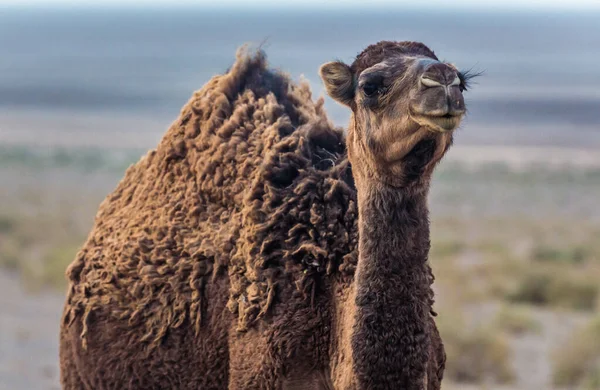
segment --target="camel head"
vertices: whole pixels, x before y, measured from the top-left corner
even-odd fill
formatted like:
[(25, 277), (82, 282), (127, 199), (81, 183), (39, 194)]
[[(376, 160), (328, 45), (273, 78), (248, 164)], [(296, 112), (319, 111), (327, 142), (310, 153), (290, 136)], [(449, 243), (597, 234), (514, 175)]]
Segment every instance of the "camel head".
[(429, 176), (436, 162), (440, 160), (451, 144), (453, 131), (458, 128), (465, 113), (463, 93), (467, 88), (468, 76), (461, 72), (453, 65), (439, 61), (435, 54), (425, 45), (415, 42), (395, 42), (383, 41), (366, 48), (351, 65), (338, 61), (326, 63), (319, 70), (329, 96), (352, 109), (351, 122), (348, 131), (348, 153), (355, 172), (358, 167), (362, 173), (393, 185), (401, 186), (407, 183), (411, 172), (419, 171), (417, 176)]

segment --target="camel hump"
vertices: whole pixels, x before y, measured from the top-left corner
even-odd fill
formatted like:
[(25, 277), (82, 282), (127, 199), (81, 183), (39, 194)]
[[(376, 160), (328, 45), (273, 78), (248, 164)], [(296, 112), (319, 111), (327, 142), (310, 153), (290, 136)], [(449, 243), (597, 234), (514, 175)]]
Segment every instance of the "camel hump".
[[(229, 309), (239, 316), (240, 329), (250, 326), (281, 299), (281, 281), (292, 279), (295, 287), (307, 297), (314, 293), (317, 278), (339, 269), (351, 275), (355, 258), (346, 258), (356, 244), (356, 208), (343, 132), (330, 124), (323, 108), (323, 99), (313, 102), (308, 82), (293, 83), (286, 74), (269, 69), (264, 52), (242, 48), (229, 71), (210, 79), (185, 105), (156, 148), (129, 169), (117, 187), (101, 204), (89, 238), (67, 272), (71, 287), (63, 321), (70, 324), (79, 317), (84, 326), (94, 311), (110, 309), (111, 316), (128, 319), (130, 326), (143, 328), (141, 341), (159, 342), (169, 330), (190, 322), (198, 330), (203, 324), (204, 286), (230, 274)], [(87, 339), (87, 327), (83, 326), (81, 339)]]
[(154, 159), (166, 166), (178, 162), (189, 166), (202, 194), (211, 202), (225, 203), (232, 207), (239, 207), (251, 180), (269, 153), (274, 152), (278, 143), (299, 131), (315, 134), (314, 138), (321, 149), (342, 150), (342, 131), (330, 125), (323, 107), (323, 98), (313, 102), (309, 84), (305, 81), (293, 82), (288, 75), (269, 67), (266, 55), (263, 50), (252, 50), (245, 46), (238, 49), (235, 62), (225, 73), (215, 76), (196, 92), (182, 109), (179, 117), (171, 126), (158, 146)]

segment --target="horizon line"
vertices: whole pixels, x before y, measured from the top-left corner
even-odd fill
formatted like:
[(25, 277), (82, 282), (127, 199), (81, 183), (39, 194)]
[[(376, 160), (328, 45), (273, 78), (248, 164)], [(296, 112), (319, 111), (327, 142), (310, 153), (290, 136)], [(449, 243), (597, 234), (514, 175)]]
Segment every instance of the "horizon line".
[(338, 11), (378, 11), (383, 12), (407, 10), (414, 11), (464, 11), (558, 11), (562, 12), (593, 11), (600, 11), (600, 1), (571, 1), (567, 7), (564, 2), (542, 3), (538, 1), (529, 3), (505, 1), (491, 2), (467, 0), (449, 3), (445, 1), (434, 0), (426, 7), (413, 2), (399, 0), (392, 2), (388, 0), (372, 0), (369, 4), (356, 0), (352, 0), (344, 2), (331, 0), (324, 2), (318, 0), (290, 1), (284, 4), (274, 3), (269, 0), (256, 1), (252, 5), (234, 0), (208, 1), (201, 1), (177, 0), (168, 2), (164, 0), (115, 0), (93, 1), (49, 0), (0, 0), (0, 10), (7, 9), (54, 9), (58, 10), (71, 9), (161, 9), (185, 9), (262, 11), (275, 10)]

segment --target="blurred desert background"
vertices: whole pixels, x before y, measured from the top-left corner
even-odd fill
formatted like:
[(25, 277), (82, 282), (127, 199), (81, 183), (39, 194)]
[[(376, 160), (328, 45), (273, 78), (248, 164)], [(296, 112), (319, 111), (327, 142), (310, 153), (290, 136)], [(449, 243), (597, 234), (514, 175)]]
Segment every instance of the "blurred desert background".
[[(98, 205), (119, 181), (127, 167), (156, 145), (192, 92), (232, 64), (237, 47), (247, 42), (265, 49), (272, 67), (284, 69), (297, 81), (302, 75), (312, 84), (314, 98), (324, 94), (317, 72), (320, 64), (337, 58), (349, 63), (367, 45), (382, 40), (419, 40), (430, 46), (438, 56), (462, 68), (486, 72), (465, 96), (470, 114), (455, 138), (455, 145), (436, 173), (431, 192), (432, 246), (430, 257), (435, 274), (437, 320), (448, 352), (445, 389), (600, 389), (600, 53), (600, 4), (596, 1), (413, 2), (407, 1), (341, 2), (293, 1), (286, 5), (263, 0), (252, 5), (232, 1), (187, 3), (127, 0), (102, 2), (0, 1), (0, 389), (58, 389), (58, 328), (65, 285), (64, 271), (87, 236)], [(327, 98), (326, 105), (332, 122), (345, 127), (350, 112)]]

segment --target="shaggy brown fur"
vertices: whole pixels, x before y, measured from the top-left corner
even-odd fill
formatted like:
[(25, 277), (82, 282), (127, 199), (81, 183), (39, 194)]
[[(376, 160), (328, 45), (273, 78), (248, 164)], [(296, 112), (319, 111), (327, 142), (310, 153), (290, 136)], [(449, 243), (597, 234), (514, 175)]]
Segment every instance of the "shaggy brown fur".
[[(383, 297), (370, 315), (364, 304), (372, 298), (364, 283), (353, 283), (358, 257), (358, 200), (342, 130), (331, 127), (324, 112), (322, 99), (314, 103), (307, 83), (294, 84), (283, 74), (267, 69), (264, 53), (248, 54), (241, 50), (235, 64), (226, 74), (215, 77), (193, 96), (157, 147), (129, 169), (115, 191), (102, 202), (89, 238), (66, 272), (70, 283), (61, 326), (61, 379), (64, 389), (367, 389), (415, 387), (413, 381), (427, 366), (428, 378), (418, 379), (430, 389), (439, 389), (445, 355), (429, 312), (433, 303), (430, 285), (434, 279), (426, 262), (429, 243), (425, 196), (404, 199), (398, 196), (364, 203), (376, 227), (361, 230), (363, 251), (389, 250), (389, 246), (377, 247), (377, 240), (397, 236), (396, 249), (414, 248), (400, 255), (415, 261), (408, 270), (377, 262), (359, 276), (401, 294)], [(371, 332), (368, 327), (352, 325), (368, 322), (370, 317), (394, 316), (399, 350), (406, 353), (404, 329), (411, 327), (412, 355), (398, 356), (393, 343), (377, 351), (385, 353), (377, 364), (356, 363), (378, 358), (368, 351), (381, 328)], [(432, 157), (431, 145), (424, 144), (406, 156), (407, 165), (419, 171)], [(417, 305), (419, 318), (405, 308)], [(388, 273), (399, 275), (387, 280)], [(372, 369), (388, 366), (381, 372)]]
[[(433, 276), (427, 261), (430, 243), (427, 197), (432, 171), (452, 143), (452, 132), (458, 125), (465, 111), (462, 95), (466, 80), (452, 65), (440, 63), (434, 53), (421, 43), (383, 41), (364, 50), (350, 66), (337, 61), (321, 66), (321, 75), (331, 96), (352, 110), (347, 142), (348, 153), (357, 190), (359, 218), (359, 259), (354, 283), (350, 287), (355, 306), (351, 300), (339, 307), (345, 322), (337, 324), (339, 339), (352, 338), (344, 353), (352, 357), (338, 365), (337, 370), (343, 368), (353, 373), (346, 378), (334, 377), (335, 388), (382, 389), (440, 389), (446, 356), (432, 316), (433, 294), (431, 287)], [(352, 332), (343, 334), (350, 327)]]

